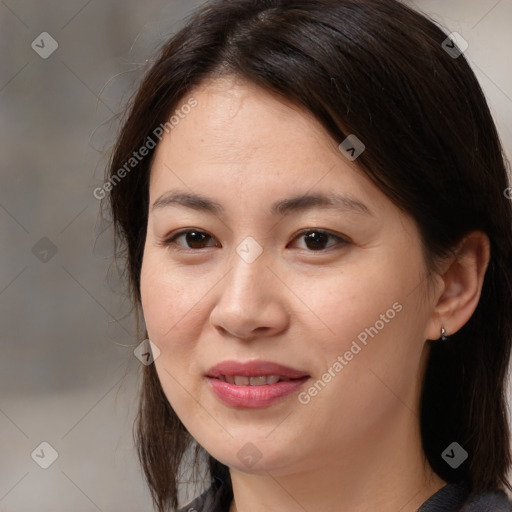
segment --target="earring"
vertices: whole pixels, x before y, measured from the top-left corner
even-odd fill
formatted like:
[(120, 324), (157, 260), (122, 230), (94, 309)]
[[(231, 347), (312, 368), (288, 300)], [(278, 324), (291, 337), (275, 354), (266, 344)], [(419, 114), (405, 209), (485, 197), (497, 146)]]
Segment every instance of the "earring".
[(441, 339), (442, 341), (446, 341), (447, 340), (446, 331), (443, 326), (442, 328), (441, 326)]

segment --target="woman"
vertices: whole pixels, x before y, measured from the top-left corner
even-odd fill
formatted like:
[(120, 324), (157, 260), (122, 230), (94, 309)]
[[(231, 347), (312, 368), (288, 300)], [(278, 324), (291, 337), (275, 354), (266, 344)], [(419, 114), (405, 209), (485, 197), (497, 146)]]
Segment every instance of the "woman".
[(178, 489), (184, 469), (198, 472), (205, 461), (208, 471), (207, 489), (181, 511), (237, 512), (285, 511), (509, 511), (507, 472), (511, 463), (504, 387), (512, 337), (512, 209), (506, 194), (507, 176), (499, 140), (483, 94), (458, 45), (432, 22), (398, 2), (387, 0), (231, 0), (208, 2), (164, 47), (142, 82), (120, 134), (109, 169), (110, 201), (119, 247), (125, 250), (128, 278), (135, 305), (142, 312), (155, 363), (145, 365), (137, 429), (139, 456), (158, 512), (178, 507)]

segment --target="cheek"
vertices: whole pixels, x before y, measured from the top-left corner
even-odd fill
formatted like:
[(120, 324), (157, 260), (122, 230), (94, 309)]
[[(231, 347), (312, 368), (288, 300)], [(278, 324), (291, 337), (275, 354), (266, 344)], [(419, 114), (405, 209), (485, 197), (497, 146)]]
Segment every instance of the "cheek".
[(141, 271), (140, 285), (141, 289), (141, 301), (145, 322), (151, 341), (167, 344), (179, 336), (179, 332), (186, 326), (197, 325), (192, 321), (195, 314), (194, 306), (198, 303), (201, 292), (201, 287), (191, 280), (186, 273), (179, 269), (171, 269), (165, 259), (150, 251), (145, 253)]
[(310, 308), (311, 317), (321, 328), (325, 328), (326, 334), (323, 338), (327, 344), (327, 353), (347, 349), (353, 339), (377, 322), (380, 330), (384, 331), (380, 315), (388, 313), (384, 320), (394, 319), (396, 311), (393, 307), (394, 303), (402, 301), (406, 284), (401, 280), (404, 275), (398, 276), (390, 262), (372, 260), (371, 264), (361, 260), (318, 279), (305, 278), (299, 286), (294, 290)]
[(174, 318), (176, 311), (172, 306), (175, 302), (173, 288), (165, 285), (166, 277), (160, 270), (160, 266), (152, 263), (151, 258), (145, 257), (141, 272), (141, 279), (140, 283), (141, 291), (141, 303), (145, 322), (150, 339), (155, 342), (160, 341), (163, 336), (170, 330), (175, 321)]
[(186, 416), (191, 409), (198, 414), (190, 395), (196, 396), (195, 383), (190, 380), (191, 368), (194, 364), (196, 342), (199, 338), (200, 323), (193, 307), (198, 301), (196, 296), (199, 290), (187, 283), (183, 273), (178, 269), (171, 270), (163, 257), (150, 251), (145, 251), (140, 280), (142, 309), (149, 339), (160, 349), (160, 356), (155, 359), (155, 367), (164, 392), (169, 402), (180, 417)]
[(160, 349), (160, 355), (155, 361), (155, 366), (164, 391), (169, 401), (181, 417), (194, 403), (190, 396), (198, 396), (200, 383), (195, 377), (203, 370), (198, 367), (200, 360), (199, 344), (204, 337), (203, 333), (208, 324), (208, 319), (204, 305), (208, 290), (214, 286), (212, 273), (208, 276), (199, 276), (191, 267), (171, 265), (163, 252), (149, 249), (145, 251), (141, 272), (141, 300), (143, 313), (149, 339)]
[[(315, 287), (307, 290), (305, 284), (298, 293), (312, 306), (315, 316), (311, 315), (311, 327), (320, 326), (322, 333), (315, 337), (315, 352), (321, 356), (323, 367), (318, 369), (328, 382), (317, 403), (337, 401), (342, 397), (346, 403), (358, 403), (364, 407), (393, 396), (386, 386), (401, 394), (412, 388), (419, 371), (423, 346), (422, 333), (425, 313), (420, 303), (422, 272), (421, 260), (418, 255), (417, 265), (409, 263), (405, 266), (398, 255), (394, 257), (383, 258), (370, 265), (360, 261), (329, 280), (315, 280)], [(335, 378), (325, 374), (329, 369)], [(379, 381), (379, 376), (386, 384)]]

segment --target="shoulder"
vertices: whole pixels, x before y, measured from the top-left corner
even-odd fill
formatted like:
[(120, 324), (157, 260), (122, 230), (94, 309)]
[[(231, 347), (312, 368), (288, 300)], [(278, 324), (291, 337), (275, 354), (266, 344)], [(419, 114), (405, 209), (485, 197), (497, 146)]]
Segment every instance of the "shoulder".
[(462, 481), (457, 483), (448, 483), (433, 495), (419, 508), (417, 512), (512, 512), (512, 503), (503, 490), (495, 489), (486, 490), (480, 493), (472, 493), (468, 483)]
[(225, 486), (221, 485), (212, 485), (205, 491), (186, 506), (179, 509), (177, 512), (229, 512), (230, 504), (232, 495), (226, 492)]
[(461, 509), (460, 512), (512, 512), (512, 502), (503, 490), (493, 490), (481, 493), (475, 496), (470, 496)]
[[(187, 505), (179, 509), (177, 512), (210, 512), (211, 507), (206, 508), (207, 506), (207, 502), (211, 501), (212, 493), (212, 489), (210, 488), (204, 492)], [(222, 510), (218, 512), (223, 512)]]
[[(428, 500), (418, 511), (419, 512), (466, 512), (512, 512), (512, 502), (503, 490), (490, 490), (474, 495), (469, 495), (464, 501), (464, 496), (467, 496), (467, 487), (463, 484), (448, 484)], [(176, 512), (229, 512), (229, 504), (222, 504), (221, 499), (221, 494), (222, 486), (218, 488), (211, 486), (199, 496), (183, 508), (181, 508)]]

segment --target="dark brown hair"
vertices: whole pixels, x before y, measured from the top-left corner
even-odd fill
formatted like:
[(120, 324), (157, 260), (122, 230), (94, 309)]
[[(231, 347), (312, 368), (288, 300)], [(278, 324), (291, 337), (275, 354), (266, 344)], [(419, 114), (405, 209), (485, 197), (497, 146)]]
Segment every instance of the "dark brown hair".
[[(491, 256), (478, 306), (469, 321), (445, 343), (432, 344), (422, 392), (420, 419), (424, 452), (433, 470), (446, 482), (467, 481), (474, 493), (488, 489), (510, 487), (506, 475), (511, 462), (505, 388), (512, 336), (512, 207), (503, 192), (508, 185), (506, 169), (498, 135), (481, 88), (463, 55), (450, 55), (442, 45), (447, 36), (435, 23), (395, 0), (228, 0), (208, 2), (166, 43), (145, 76), (130, 106), (112, 157), (108, 179), (112, 179), (146, 140), (199, 85), (209, 78), (227, 75), (240, 77), (290, 100), (315, 116), (338, 143), (354, 133), (367, 147), (357, 160), (360, 168), (390, 200), (414, 219), (420, 231), (427, 267), (431, 272), (470, 230), (483, 230), (490, 238)], [(154, 365), (143, 366), (143, 380), (136, 434), (139, 456), (158, 512), (178, 506), (178, 479), (184, 453), (190, 448), (206, 458), (213, 485), (223, 480), (226, 490), (223, 503), (230, 503), (232, 492), (228, 468), (204, 452), (189, 435), (164, 395)], [(140, 273), (147, 225), (151, 151), (140, 163), (113, 186), (109, 196), (118, 249), (124, 250), (127, 277), (136, 308), (140, 308)], [(455, 440), (470, 456), (458, 469), (452, 469), (441, 457), (442, 451)]]

